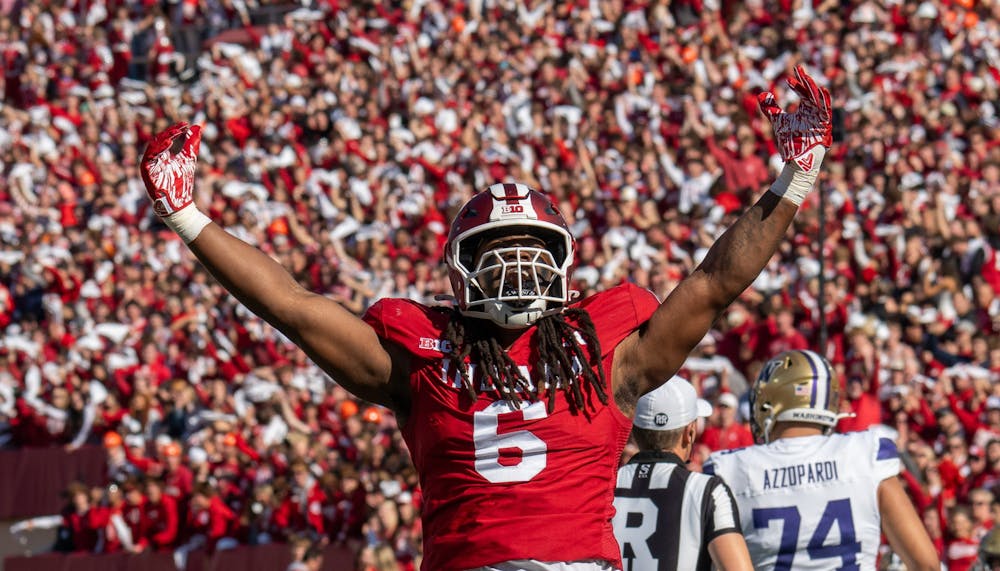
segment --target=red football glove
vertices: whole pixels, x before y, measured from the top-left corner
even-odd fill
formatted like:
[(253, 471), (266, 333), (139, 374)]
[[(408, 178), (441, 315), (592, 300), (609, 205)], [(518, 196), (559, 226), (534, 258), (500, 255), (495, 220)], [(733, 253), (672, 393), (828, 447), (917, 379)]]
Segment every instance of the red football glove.
[(787, 80), (789, 87), (800, 96), (801, 102), (796, 112), (787, 114), (778, 106), (773, 93), (763, 92), (758, 95), (759, 106), (771, 123), (781, 156), (786, 162), (793, 161), (803, 171), (807, 173), (819, 168), (823, 152), (819, 152), (820, 147), (829, 148), (832, 143), (832, 110), (830, 92), (825, 88), (819, 87), (802, 66), (795, 66), (795, 76)]
[[(164, 218), (184, 208), (193, 202), (194, 177), (201, 138), (201, 127), (197, 125), (190, 126), (185, 122), (180, 122), (155, 135), (145, 149), (140, 165), (140, 173), (148, 194), (153, 203), (153, 210), (159, 217)], [(186, 137), (180, 152), (172, 155), (171, 150), (175, 139), (182, 135)]]

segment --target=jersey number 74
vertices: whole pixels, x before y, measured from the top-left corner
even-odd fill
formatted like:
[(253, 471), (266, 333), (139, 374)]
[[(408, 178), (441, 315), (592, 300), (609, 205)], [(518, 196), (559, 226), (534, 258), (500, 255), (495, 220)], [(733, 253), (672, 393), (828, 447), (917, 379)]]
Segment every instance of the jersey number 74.
[[(850, 498), (828, 501), (819, 522), (808, 543), (806, 551), (810, 559), (841, 558), (841, 571), (859, 571), (857, 557), (861, 550), (861, 543), (856, 540)], [(754, 527), (758, 530), (769, 528), (776, 520), (781, 527), (781, 535), (775, 571), (784, 571), (793, 569), (793, 561), (796, 555), (801, 525), (801, 517), (797, 506), (760, 508), (753, 509), (752, 514)], [(834, 524), (839, 527), (840, 543), (827, 545), (826, 542)]]

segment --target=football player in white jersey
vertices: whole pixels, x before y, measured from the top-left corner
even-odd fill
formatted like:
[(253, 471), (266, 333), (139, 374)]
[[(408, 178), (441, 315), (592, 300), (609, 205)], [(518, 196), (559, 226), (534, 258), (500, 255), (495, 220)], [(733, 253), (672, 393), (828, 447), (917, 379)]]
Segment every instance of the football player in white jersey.
[(755, 570), (875, 570), (881, 531), (910, 571), (938, 571), (940, 567), (936, 552), (916, 512), (897, 477), (901, 467), (895, 442), (877, 429), (840, 435), (831, 433), (839, 418), (839, 382), (828, 362), (813, 351), (794, 350), (782, 353), (765, 364), (750, 393), (751, 423), (758, 446), (713, 453), (704, 471), (719, 475), (727, 482), (736, 498), (742, 525)]

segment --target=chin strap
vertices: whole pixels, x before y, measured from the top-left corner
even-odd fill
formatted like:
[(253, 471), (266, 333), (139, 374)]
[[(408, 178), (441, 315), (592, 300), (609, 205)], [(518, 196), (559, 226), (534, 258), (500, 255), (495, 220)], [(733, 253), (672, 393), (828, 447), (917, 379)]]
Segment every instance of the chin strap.
[(770, 433), (775, 423), (773, 417), (768, 417), (764, 422), (762, 428), (762, 437), (765, 444), (770, 443)]

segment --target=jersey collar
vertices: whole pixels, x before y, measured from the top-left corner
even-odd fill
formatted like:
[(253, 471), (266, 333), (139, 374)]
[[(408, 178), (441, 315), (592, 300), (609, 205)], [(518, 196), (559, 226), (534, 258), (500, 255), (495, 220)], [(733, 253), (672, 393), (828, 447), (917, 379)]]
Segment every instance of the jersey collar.
[(645, 451), (641, 451), (636, 454), (630, 459), (629, 464), (661, 462), (678, 464), (683, 466), (687, 464), (679, 456), (672, 452), (655, 450), (649, 450)]

